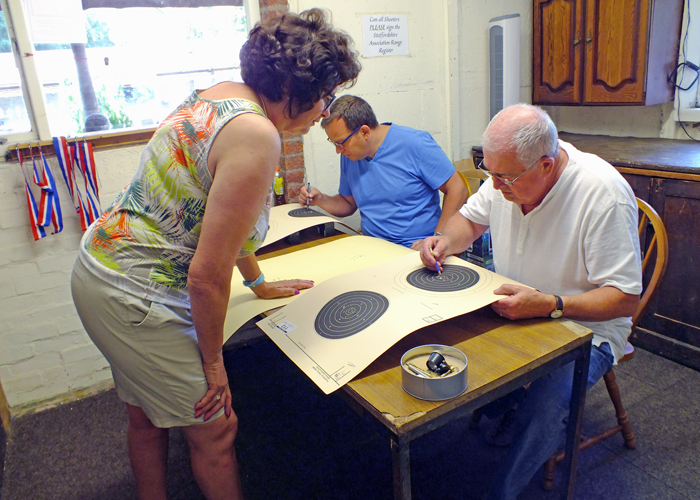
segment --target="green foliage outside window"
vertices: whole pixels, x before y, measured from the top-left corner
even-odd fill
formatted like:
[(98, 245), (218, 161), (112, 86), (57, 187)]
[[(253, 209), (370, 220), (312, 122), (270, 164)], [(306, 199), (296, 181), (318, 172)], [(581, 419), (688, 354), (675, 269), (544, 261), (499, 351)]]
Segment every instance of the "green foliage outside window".
[[(108, 118), (112, 129), (128, 128), (133, 126), (133, 122), (124, 111), (124, 97), (122, 85), (116, 91), (109, 91), (104, 84), (96, 93), (100, 113)], [(71, 116), (75, 125), (75, 130), (68, 135), (84, 133), (85, 116), (80, 96), (72, 93), (68, 96), (71, 112)], [(72, 86), (73, 89), (78, 90), (77, 86)]]

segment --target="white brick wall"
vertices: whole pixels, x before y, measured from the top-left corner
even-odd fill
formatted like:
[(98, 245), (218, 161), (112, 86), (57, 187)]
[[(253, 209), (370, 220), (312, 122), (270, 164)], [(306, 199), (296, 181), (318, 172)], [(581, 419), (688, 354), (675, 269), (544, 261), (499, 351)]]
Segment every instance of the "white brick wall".
[[(58, 187), (64, 219), (64, 231), (35, 242), (31, 236), (23, 179), (18, 162), (0, 163), (0, 379), (12, 411), (48, 400), (54, 400), (111, 380), (111, 373), (108, 364), (86, 334), (73, 306), (70, 289), (70, 276), (82, 232), (62, 176), (54, 159), (49, 159)], [(133, 147), (95, 153), (100, 184), (102, 205), (105, 209), (128, 182), (136, 169), (143, 147)], [(25, 164), (29, 176), (29, 167)]]

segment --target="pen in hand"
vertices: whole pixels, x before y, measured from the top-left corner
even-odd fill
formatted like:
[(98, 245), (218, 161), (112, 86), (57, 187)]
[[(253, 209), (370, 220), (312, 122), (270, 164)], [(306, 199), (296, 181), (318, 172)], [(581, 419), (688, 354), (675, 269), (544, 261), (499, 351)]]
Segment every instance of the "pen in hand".
[(309, 181), (307, 184), (307, 199), (306, 206), (308, 210), (310, 203), (310, 192), (311, 188), (310, 183)]
[[(438, 262), (436, 258), (435, 260), (435, 267), (437, 272), (440, 277), (441, 275), (441, 270)], [(433, 249), (431, 247), (430, 249), (430, 253), (433, 258), (435, 258), (433, 253)]]

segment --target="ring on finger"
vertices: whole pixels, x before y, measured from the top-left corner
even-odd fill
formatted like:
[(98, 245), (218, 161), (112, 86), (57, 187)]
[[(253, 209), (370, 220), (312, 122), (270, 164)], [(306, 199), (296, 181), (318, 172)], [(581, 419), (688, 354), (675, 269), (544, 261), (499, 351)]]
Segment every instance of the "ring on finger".
[(221, 399), (221, 395), (217, 394), (215, 397), (215, 398), (217, 401)]

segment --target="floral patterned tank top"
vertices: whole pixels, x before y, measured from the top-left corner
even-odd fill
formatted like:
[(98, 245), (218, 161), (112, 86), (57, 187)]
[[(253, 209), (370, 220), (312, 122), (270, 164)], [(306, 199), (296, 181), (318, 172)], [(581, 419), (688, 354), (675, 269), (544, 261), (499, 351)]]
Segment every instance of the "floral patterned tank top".
[[(187, 299), (187, 278), (190, 263), (197, 246), (208, 195), (213, 179), (207, 167), (207, 159), (213, 141), (222, 127), (232, 119), (244, 113), (255, 113), (265, 116), (261, 108), (254, 102), (242, 99), (211, 100), (201, 99), (196, 91), (161, 123), (143, 153), (138, 170), (130, 183), (101, 217), (88, 230), (82, 241), (81, 252), (89, 254), (90, 268), (95, 269), (97, 262), (112, 278), (116, 273), (127, 277), (132, 289), (134, 282), (156, 292), (150, 294), (158, 296), (157, 289), (162, 287), (166, 296), (177, 290)], [(270, 207), (269, 199), (238, 257), (243, 257), (254, 253), (261, 245), (267, 232)]]

